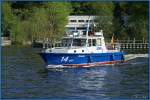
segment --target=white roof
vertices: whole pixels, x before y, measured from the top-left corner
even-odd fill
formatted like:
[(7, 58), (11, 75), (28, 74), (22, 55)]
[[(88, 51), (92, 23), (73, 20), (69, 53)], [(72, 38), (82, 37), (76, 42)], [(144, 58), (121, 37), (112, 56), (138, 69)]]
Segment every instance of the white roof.
[(88, 20), (90, 16), (91, 21), (92, 20), (95, 19), (96, 16), (86, 15), (70, 15), (72, 16), (68, 16), (69, 20), (77, 20), (75, 19), (82, 20)]

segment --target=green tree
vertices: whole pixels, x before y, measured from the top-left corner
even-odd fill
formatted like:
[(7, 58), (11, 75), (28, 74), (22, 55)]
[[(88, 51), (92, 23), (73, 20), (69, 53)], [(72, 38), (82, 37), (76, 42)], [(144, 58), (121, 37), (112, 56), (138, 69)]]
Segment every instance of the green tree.
[(11, 4), (7, 2), (3, 2), (2, 5), (2, 30), (4, 34), (2, 35), (7, 36), (9, 36), (12, 24), (13, 24), (13, 20), (14, 18), (11, 7)]
[(96, 28), (97, 31), (102, 30), (104, 31), (104, 36), (109, 37), (107, 38), (111, 38), (112, 35), (114, 30), (113, 27), (113, 12), (114, 6), (112, 2), (94, 2), (92, 5), (93, 9), (94, 9), (97, 16), (98, 16), (96, 20), (97, 24), (97, 30)]
[(83, 11), (81, 9), (81, 2), (71, 2), (72, 9), (71, 14), (72, 15), (82, 15), (83, 13)]
[(64, 35), (65, 31), (65, 25), (67, 25), (68, 21), (68, 17), (71, 11), (71, 7), (69, 3), (64, 3), (55, 2), (51, 3), (48, 3), (46, 4), (46, 8), (48, 16), (49, 24), (50, 34), (52, 34), (50, 37), (52, 41), (54, 41), (58, 40)]
[(24, 30), (25, 29), (25, 25), (24, 27), (23, 22), (22, 23), (18, 17), (15, 17), (13, 20), (13, 25), (10, 27), (12, 27), (11, 32), (10, 36), (11, 34), (11, 38), (14, 44), (15, 43), (19, 43), (20, 44), (25, 43), (25, 42), (27, 39), (27, 35)]
[[(68, 18), (67, 18), (70, 13), (71, 7), (69, 3), (61, 2), (43, 2), (39, 4), (41, 5), (40, 6), (36, 4), (31, 5), (33, 4), (28, 5), (24, 4), (19, 4), (15, 3), (11, 7), (9, 3), (4, 3), (3, 6), (3, 27), (4, 33), (10, 34), (11, 39), (16, 43), (25, 43), (26, 41), (41, 40), (45, 40), (49, 39), (53, 42), (60, 39), (64, 34), (65, 32), (65, 25), (67, 24), (68, 20)], [(24, 6), (19, 6), (22, 5)], [(4, 13), (5, 12), (7, 13)]]
[(45, 41), (48, 39), (52, 41), (52, 42), (56, 42), (54, 41), (58, 40), (64, 35), (65, 31), (65, 25), (66, 25), (68, 21), (67, 18), (70, 12), (69, 8), (68, 3), (62, 3), (53, 2), (49, 3), (45, 3), (43, 7), (44, 8), (34, 8), (33, 13), (31, 16), (30, 20), (29, 23), (30, 21), (30, 26), (31, 26), (29, 30), (31, 31), (28, 33), (32, 33), (32, 39), (37, 40), (41, 40), (41, 39)]
[(144, 36), (144, 38), (148, 38), (148, 2), (139, 2), (135, 3), (132, 3), (132, 5), (130, 7), (132, 13), (129, 15), (129, 19), (127, 23), (127, 31), (129, 35), (130, 33), (129, 37), (130, 36), (134, 37), (138, 39), (142, 39)]
[(144, 38), (148, 38), (148, 2), (122, 2), (120, 3), (119, 3), (121, 10), (122, 8), (121, 15), (119, 16), (124, 16), (125, 20), (124, 19), (124, 24), (118, 27), (118, 28), (122, 29), (121, 37), (124, 37), (124, 39), (127, 38), (134, 38), (134, 37), (138, 39), (142, 39), (144, 36)]
[(48, 36), (46, 36), (49, 30), (48, 29), (48, 25), (49, 27), (48, 22), (48, 17), (45, 9), (43, 8), (35, 8), (32, 15), (29, 20), (29, 26), (31, 26), (27, 28), (29, 28), (29, 33), (30, 33), (33, 40), (37, 40), (42, 39), (42, 40), (46, 38)]
[(124, 23), (124, 15), (121, 13), (123, 12), (119, 2), (115, 2), (114, 4), (113, 17), (113, 24), (114, 34), (116, 39), (122, 39), (126, 37)]

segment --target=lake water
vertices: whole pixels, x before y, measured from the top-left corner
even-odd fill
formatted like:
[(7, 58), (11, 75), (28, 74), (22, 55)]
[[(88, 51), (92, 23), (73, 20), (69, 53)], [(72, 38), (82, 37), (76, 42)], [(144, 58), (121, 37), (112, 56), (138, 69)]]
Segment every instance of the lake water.
[(2, 98), (9, 99), (24, 99), (28, 98), (33, 99), (38, 99), (67, 100), (77, 100), (75, 99), (84, 100), (90, 100), (113, 99), (148, 99), (148, 58), (137, 58), (126, 63), (121, 65), (114, 66), (112, 65), (108, 66), (104, 66), (89, 68), (61, 68), (45, 70), (45, 64), (37, 53), (41, 51), (39, 49), (27, 47), (16, 47), (12, 46), (10, 47), (6, 47), (2, 48), (2, 76)]

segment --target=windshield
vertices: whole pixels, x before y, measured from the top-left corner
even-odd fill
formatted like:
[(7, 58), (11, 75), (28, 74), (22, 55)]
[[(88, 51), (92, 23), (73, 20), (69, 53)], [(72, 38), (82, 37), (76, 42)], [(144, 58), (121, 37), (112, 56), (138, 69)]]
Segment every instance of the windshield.
[(86, 39), (73, 39), (73, 43), (72, 46), (85, 46), (86, 44)]
[(72, 43), (72, 46), (85, 46), (86, 44), (86, 39), (75, 39), (69, 38), (65, 38), (63, 39), (61, 45), (62, 43), (62, 47), (70, 47)]
[(64, 38), (62, 41), (62, 45), (63, 47), (67, 47), (71, 46), (72, 40), (71, 38)]

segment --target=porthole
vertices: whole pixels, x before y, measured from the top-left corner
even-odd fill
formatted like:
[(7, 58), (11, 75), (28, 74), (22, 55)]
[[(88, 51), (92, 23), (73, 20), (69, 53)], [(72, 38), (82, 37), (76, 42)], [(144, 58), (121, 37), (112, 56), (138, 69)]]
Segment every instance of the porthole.
[(84, 50), (81, 51), (84, 52)]
[(76, 50), (74, 50), (74, 53), (76, 53)]

